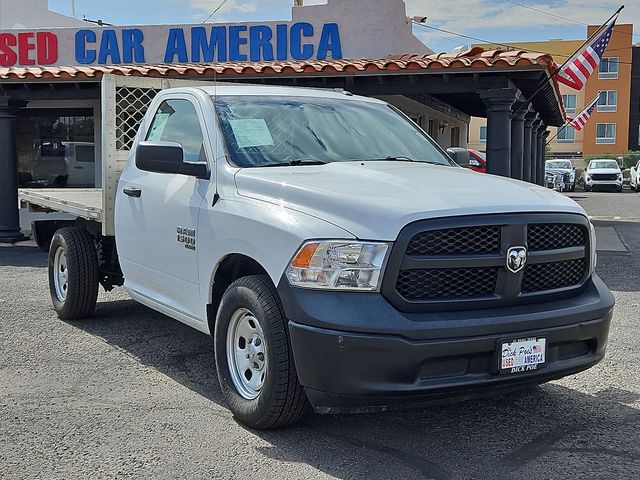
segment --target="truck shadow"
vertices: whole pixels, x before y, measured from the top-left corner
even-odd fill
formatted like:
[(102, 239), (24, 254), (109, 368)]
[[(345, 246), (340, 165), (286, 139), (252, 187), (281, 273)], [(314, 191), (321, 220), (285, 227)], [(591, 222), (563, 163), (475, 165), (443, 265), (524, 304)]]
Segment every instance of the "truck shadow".
[[(608, 388), (594, 395), (587, 395), (554, 382), (511, 395), (415, 410), (362, 415), (323, 416), (311, 415), (300, 424), (281, 431), (251, 432), (266, 441), (269, 445), (256, 447), (256, 453), (279, 461), (308, 465), (333, 477), (369, 480), (397, 478), (468, 479), (498, 478), (506, 475), (511, 479), (530, 478), (531, 469), (545, 472), (543, 478), (634, 478), (640, 467), (640, 412), (637, 408), (638, 394), (622, 389)], [(224, 403), (217, 381), (211, 341), (209, 337), (130, 300), (100, 303), (94, 319), (78, 322), (75, 326), (123, 350), (143, 364), (152, 367), (195, 392), (220, 405)]]

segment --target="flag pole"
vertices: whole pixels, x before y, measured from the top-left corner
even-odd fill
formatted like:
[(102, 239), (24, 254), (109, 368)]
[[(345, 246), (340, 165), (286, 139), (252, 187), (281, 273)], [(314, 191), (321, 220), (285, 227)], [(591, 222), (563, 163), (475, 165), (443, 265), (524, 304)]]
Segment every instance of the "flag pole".
[[(570, 127), (571, 122), (569, 122), (564, 125), (560, 127), (558, 127), (556, 134), (550, 139), (546, 142), (545, 147), (549, 145), (552, 141), (556, 139), (562, 131), (564, 131), (569, 125)], [(591, 102), (589, 102), (585, 108), (577, 114), (575, 118), (579, 117), (579, 116), (587, 110), (591, 105), (594, 102), (599, 98), (602, 91), (598, 91), (595, 98), (593, 98)]]
[(528, 106), (538, 93), (544, 89), (548, 81), (553, 79), (572, 58), (579, 52), (612, 20), (626, 7), (622, 4), (618, 10), (605, 21), (577, 50), (559, 67), (554, 70), (548, 78), (543, 78), (533, 94), (532, 94), (512, 113), (511, 118), (513, 119), (517, 113), (525, 107), (525, 105)]

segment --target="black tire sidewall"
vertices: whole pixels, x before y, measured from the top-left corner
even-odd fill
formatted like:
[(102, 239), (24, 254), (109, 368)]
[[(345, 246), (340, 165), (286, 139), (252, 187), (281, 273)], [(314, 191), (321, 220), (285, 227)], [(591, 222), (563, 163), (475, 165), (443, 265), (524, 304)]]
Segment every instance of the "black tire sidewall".
[[(287, 349), (278, 349), (274, 337), (275, 329), (287, 328), (283, 316), (279, 314), (276, 319), (272, 312), (272, 318), (269, 318), (258, 296), (264, 298), (265, 292), (256, 292), (240, 279), (232, 284), (224, 295), (219, 310), (215, 326), (214, 340), (216, 367), (222, 391), (231, 411), (235, 413), (240, 421), (255, 428), (269, 427), (273, 420), (273, 405), (276, 386), (282, 379), (277, 378), (276, 360), (281, 361), (283, 355), (288, 355)], [(267, 370), (263, 387), (257, 398), (249, 400), (241, 396), (233, 382), (227, 357), (226, 345), (231, 316), (240, 308), (246, 308), (252, 312), (262, 327), (267, 355), (266, 360)]]
[[(97, 256), (92, 238), (87, 231), (72, 227), (66, 227), (57, 231), (52, 238), (49, 252), (48, 265), (50, 294), (54, 308), (61, 319), (66, 320), (75, 320), (84, 318), (94, 311), (97, 298), (99, 282)], [(55, 253), (61, 246), (66, 256), (68, 273), (67, 282), (68, 287), (65, 300), (59, 300), (56, 295), (54, 281), (54, 273)], [(84, 254), (83, 261), (78, 260)]]
[(59, 247), (61, 246), (67, 258), (67, 262), (69, 261), (68, 256), (68, 247), (65, 237), (58, 232), (56, 232), (53, 237), (50, 245), (48, 262), (49, 280), (49, 284), (52, 302), (56, 311), (59, 313), (63, 314), (69, 310), (67, 300), (70, 297), (68, 292), (64, 301), (58, 299), (55, 288), (54, 279), (54, 275), (56, 274), (54, 266), (56, 253)]

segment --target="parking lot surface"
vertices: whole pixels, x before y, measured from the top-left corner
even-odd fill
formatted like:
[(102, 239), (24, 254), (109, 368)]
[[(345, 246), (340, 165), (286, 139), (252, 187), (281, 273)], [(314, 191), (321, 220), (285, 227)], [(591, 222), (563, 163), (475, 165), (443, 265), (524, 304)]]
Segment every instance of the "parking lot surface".
[(577, 193), (571, 195), (587, 209), (603, 236), (597, 272), (615, 293), (617, 303), (606, 360), (581, 374), (505, 396), (415, 410), (364, 415), (311, 416), (298, 425), (282, 431), (254, 432), (240, 426), (225, 408), (217, 382), (210, 338), (130, 300), (122, 290), (100, 294), (96, 315), (88, 320), (68, 323), (58, 320), (51, 306), (47, 287), (46, 256), (30, 243), (0, 248), (0, 479), (146, 478), (297, 479), (511, 479), (640, 479), (640, 203), (640, 194)]

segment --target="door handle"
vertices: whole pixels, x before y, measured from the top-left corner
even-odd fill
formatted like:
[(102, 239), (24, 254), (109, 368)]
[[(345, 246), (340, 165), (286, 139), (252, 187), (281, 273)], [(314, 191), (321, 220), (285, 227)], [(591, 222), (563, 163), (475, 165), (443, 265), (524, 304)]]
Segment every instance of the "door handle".
[(124, 188), (123, 191), (124, 194), (131, 197), (135, 197), (137, 198), (141, 197), (142, 191), (140, 188)]

